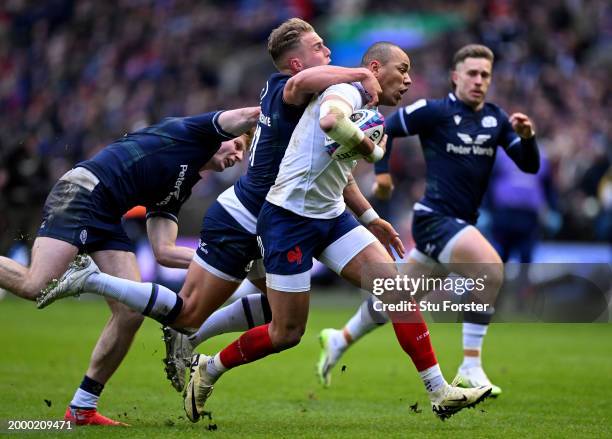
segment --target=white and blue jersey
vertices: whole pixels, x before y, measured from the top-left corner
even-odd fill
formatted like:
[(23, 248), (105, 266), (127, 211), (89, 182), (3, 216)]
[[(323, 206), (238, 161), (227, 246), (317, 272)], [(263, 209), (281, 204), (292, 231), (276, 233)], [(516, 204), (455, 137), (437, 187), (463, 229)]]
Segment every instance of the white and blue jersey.
[(346, 211), (343, 193), (356, 161), (339, 161), (332, 159), (325, 145), (326, 137), (319, 124), (321, 103), (328, 95), (340, 96), (356, 110), (363, 108), (367, 100), (361, 84), (337, 84), (331, 86), (319, 96), (312, 99), (294, 130), (275, 182), (271, 188), (258, 218), (257, 231), (263, 251), (267, 286), (278, 291), (301, 292), (310, 291), (310, 273), (313, 257), (318, 259), (330, 268), (340, 274), (348, 262), (365, 247), (374, 241), (375, 237), (358, 223), (354, 216)]
[(480, 205), (487, 188), (497, 152), (498, 145), (525, 172), (536, 172), (539, 166), (539, 156), (535, 139), (521, 139), (513, 129), (506, 113), (495, 104), (485, 103), (481, 110), (475, 111), (456, 97), (452, 92), (445, 99), (431, 100), (421, 99), (395, 112), (386, 119), (385, 131), (389, 137), (386, 158), (377, 164), (376, 173), (388, 172), (387, 164), (393, 138), (418, 135), (421, 143), (427, 168), (425, 195), (415, 206), (415, 220), (413, 226), (413, 233), (418, 249), (437, 259), (449, 240), (468, 224), (476, 223)]
[(43, 221), (37, 236), (45, 236), (69, 242), (84, 251), (115, 250), (133, 251), (133, 245), (121, 227), (121, 218), (126, 211), (137, 205), (145, 205), (148, 217), (158, 215), (177, 221), (178, 210), (191, 194), (191, 189), (200, 178), (199, 171), (218, 150), (222, 142), (236, 136), (223, 132), (218, 123), (219, 111), (190, 117), (166, 118), (157, 124), (129, 134), (107, 146), (92, 158), (78, 164), (58, 181), (47, 198), (43, 211)]

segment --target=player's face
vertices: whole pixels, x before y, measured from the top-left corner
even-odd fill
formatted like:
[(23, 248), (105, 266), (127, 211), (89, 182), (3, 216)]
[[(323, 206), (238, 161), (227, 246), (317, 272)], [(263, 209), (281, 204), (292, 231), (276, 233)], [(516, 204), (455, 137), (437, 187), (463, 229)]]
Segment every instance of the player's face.
[(220, 172), (227, 168), (234, 166), (237, 163), (242, 161), (247, 145), (244, 136), (241, 136), (222, 143), (216, 154), (201, 168), (200, 172), (211, 170), (216, 172)]
[(300, 47), (296, 50), (294, 58), (296, 58), (301, 68), (298, 71), (317, 66), (326, 65), (331, 62), (331, 50), (325, 46), (323, 41), (317, 33), (313, 32), (309, 32), (302, 35)]
[(402, 50), (398, 48), (393, 48), (392, 56), (386, 64), (380, 66), (378, 70), (375, 74), (382, 89), (382, 94), (379, 100), (379, 104), (393, 106), (397, 105), (401, 100), (403, 95), (408, 89), (412, 81), (409, 75), (410, 65), (410, 61), (406, 53)]
[(492, 64), (487, 58), (467, 58), (462, 62), (457, 64), (456, 68), (452, 73), (452, 79), (455, 85), (455, 95), (462, 101), (477, 110), (483, 106), (485, 99), (491, 80)]

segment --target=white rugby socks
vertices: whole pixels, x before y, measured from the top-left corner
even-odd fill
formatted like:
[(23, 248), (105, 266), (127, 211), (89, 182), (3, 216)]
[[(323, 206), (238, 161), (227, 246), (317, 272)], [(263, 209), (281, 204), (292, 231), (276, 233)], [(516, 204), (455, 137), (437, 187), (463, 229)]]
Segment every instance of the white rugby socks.
[(189, 337), (190, 342), (194, 347), (200, 344), (204, 341), (214, 336), (230, 332), (242, 332), (254, 327), (262, 325), (271, 321), (271, 311), (266, 296), (262, 294), (251, 294), (240, 299), (216, 311), (208, 317), (195, 334)]

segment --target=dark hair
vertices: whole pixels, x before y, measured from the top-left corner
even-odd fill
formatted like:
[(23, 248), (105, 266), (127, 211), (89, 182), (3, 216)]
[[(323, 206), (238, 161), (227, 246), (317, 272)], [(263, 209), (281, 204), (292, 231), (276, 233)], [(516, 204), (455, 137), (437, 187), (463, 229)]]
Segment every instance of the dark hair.
[(292, 18), (285, 21), (271, 32), (268, 39), (268, 50), (276, 67), (280, 69), (279, 62), (284, 54), (298, 46), (300, 42), (300, 37), (305, 33), (314, 32), (314, 28), (307, 22), (299, 18)]
[(388, 63), (391, 57), (393, 48), (398, 48), (396, 49), (403, 50), (399, 46), (393, 43), (385, 41), (381, 41), (373, 44), (368, 48), (362, 58), (361, 63), (362, 66), (368, 66), (370, 62), (376, 60), (380, 62), (384, 65)]

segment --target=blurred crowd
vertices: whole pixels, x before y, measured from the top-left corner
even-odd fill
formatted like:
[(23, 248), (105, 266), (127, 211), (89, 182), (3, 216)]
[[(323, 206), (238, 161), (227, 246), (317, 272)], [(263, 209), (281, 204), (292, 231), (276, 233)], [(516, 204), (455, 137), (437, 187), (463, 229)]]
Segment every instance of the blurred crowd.
[[(16, 239), (28, 239), (36, 230), (44, 197), (57, 178), (78, 161), (87, 158), (124, 133), (155, 122), (160, 118), (256, 104), (266, 76), (274, 70), (264, 43), (271, 29), (289, 17), (299, 16), (312, 22), (324, 39), (331, 21), (346, 14), (452, 12), (464, 17), (465, 25), (411, 52), (413, 86), (403, 101), (404, 105), (420, 97), (443, 97), (449, 89), (448, 70), (453, 52), (464, 43), (481, 42), (492, 48), (496, 56), (493, 84), (489, 99), (509, 111), (524, 111), (535, 120), (539, 140), (549, 162), (554, 189), (558, 192), (559, 227), (551, 231), (552, 238), (567, 240), (612, 240), (612, 127), (609, 115), (612, 104), (612, 5), (606, 0), (555, 0), (532, 2), (525, 0), (457, 1), (422, 0), (405, 3), (392, 0), (251, 0), (120, 0), (109, 2), (90, 0), (4, 0), (0, 5), (0, 207), (1, 253)], [(391, 164), (396, 183), (395, 211), (408, 212), (412, 202), (423, 193), (423, 158), (414, 139), (395, 149)], [(234, 180), (242, 169), (208, 177), (194, 190), (194, 198), (181, 217), (186, 234), (197, 234), (204, 204)], [(372, 172), (362, 171), (362, 188), (367, 194)]]

